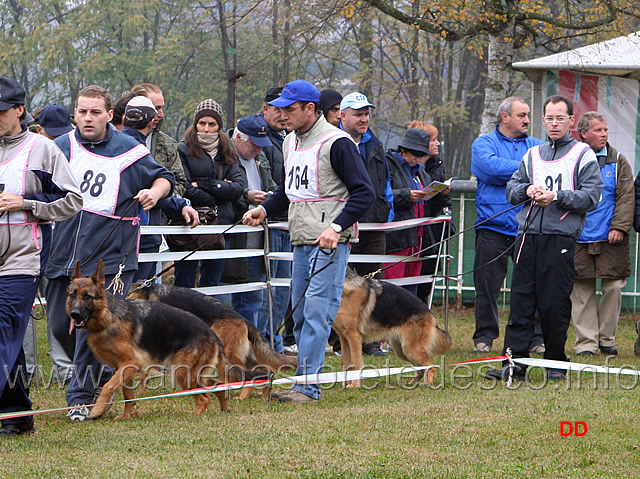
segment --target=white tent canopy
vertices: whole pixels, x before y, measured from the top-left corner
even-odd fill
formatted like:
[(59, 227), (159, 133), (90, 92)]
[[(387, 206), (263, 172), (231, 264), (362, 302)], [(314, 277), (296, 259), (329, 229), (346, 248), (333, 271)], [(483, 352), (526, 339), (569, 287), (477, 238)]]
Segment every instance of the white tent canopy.
[(517, 62), (512, 65), (514, 69), (526, 72), (534, 70), (569, 70), (630, 78), (640, 79), (640, 32), (636, 32), (629, 35), (620, 37), (568, 51), (523, 62)]
[(610, 143), (627, 157), (636, 172), (640, 167), (640, 57), (640, 31), (635, 33), (560, 53), (512, 64), (513, 68), (524, 72), (533, 84), (531, 109), (532, 137), (545, 138), (542, 122), (543, 100), (550, 95), (558, 93), (566, 95), (573, 100), (576, 117), (587, 111), (597, 110), (606, 115), (608, 122)]

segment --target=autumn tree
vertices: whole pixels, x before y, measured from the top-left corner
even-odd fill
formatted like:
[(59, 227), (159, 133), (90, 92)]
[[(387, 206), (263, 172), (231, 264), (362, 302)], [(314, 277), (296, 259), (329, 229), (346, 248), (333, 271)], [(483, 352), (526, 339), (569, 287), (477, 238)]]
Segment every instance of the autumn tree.
[(579, 2), (544, 2), (537, 0), (495, 0), (473, 1), (456, 0), (445, 2), (430, 0), (413, 0), (402, 2), (387, 0), (363, 0), (368, 4), (398, 20), (426, 32), (450, 41), (456, 41), (481, 35), (488, 35), (488, 48), (486, 90), (482, 120), (481, 133), (487, 133), (493, 129), (497, 108), (501, 100), (506, 96), (512, 73), (511, 64), (515, 48), (532, 43), (551, 42), (580, 34), (593, 33), (615, 23), (622, 15), (637, 15), (637, 5), (631, 0), (586, 0)]

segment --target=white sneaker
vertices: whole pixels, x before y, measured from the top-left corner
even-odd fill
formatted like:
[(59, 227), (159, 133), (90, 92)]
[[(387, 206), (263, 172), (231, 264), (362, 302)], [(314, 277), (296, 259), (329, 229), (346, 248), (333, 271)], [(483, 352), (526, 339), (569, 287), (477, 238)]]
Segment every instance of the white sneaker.
[(68, 417), (73, 421), (82, 421), (91, 420), (90, 415), (90, 410), (87, 405), (77, 405), (67, 413), (67, 417)]
[(288, 346), (284, 346), (284, 354), (289, 355), (297, 355), (298, 353), (298, 348), (297, 344), (295, 344)]

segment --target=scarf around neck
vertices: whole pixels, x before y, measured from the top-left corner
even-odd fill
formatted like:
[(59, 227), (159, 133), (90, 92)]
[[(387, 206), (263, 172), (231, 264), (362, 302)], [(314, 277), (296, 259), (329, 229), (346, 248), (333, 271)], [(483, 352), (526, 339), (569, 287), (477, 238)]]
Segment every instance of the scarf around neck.
[(207, 152), (212, 159), (215, 159), (218, 151), (219, 133), (197, 133), (199, 143), (203, 150)]

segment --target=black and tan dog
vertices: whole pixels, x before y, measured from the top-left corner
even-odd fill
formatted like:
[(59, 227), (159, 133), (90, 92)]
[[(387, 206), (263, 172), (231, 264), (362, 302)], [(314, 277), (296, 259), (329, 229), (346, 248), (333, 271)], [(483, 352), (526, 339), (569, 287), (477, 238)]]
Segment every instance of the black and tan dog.
[[(333, 327), (340, 337), (342, 352), (342, 364), (344, 371), (353, 365), (357, 371), (363, 368), (362, 344), (387, 338), (394, 351), (400, 358), (418, 366), (428, 366), (432, 364), (430, 359), (433, 354), (442, 354), (448, 351), (451, 346), (451, 336), (436, 326), (436, 321), (426, 305), (416, 296), (405, 289), (390, 283), (373, 279), (365, 279), (348, 268), (341, 303)], [(431, 385), (435, 374), (435, 369), (428, 369), (427, 380)], [(424, 375), (424, 371), (419, 371), (414, 381), (419, 381)], [(359, 381), (353, 381), (352, 386), (359, 386)]]
[[(210, 376), (215, 368), (221, 381), (227, 383), (228, 376), (235, 381), (244, 378), (252, 378), (257, 375), (231, 367), (223, 351), (222, 344), (214, 332), (199, 319), (186, 311), (153, 301), (126, 300), (115, 297), (105, 290), (105, 266), (101, 259), (93, 276), (84, 278), (77, 262), (68, 291), (67, 312), (77, 328), (86, 328), (89, 334), (88, 343), (98, 359), (115, 370), (115, 374), (105, 385), (91, 412), (90, 418), (97, 418), (104, 414), (113, 395), (124, 385), (123, 394), (126, 400), (134, 399), (133, 381), (137, 377), (145, 380), (151, 368), (167, 367), (179, 385), (189, 389), (214, 385), (219, 383)], [(203, 413), (211, 401), (208, 394), (195, 395), (197, 415)], [(126, 402), (123, 414), (116, 419), (128, 419), (137, 414), (133, 410), (135, 401)], [(227, 393), (215, 392), (222, 411), (228, 411)]]
[[(283, 369), (296, 369), (298, 360), (294, 357), (282, 355), (273, 350), (258, 329), (232, 308), (220, 301), (203, 293), (187, 288), (154, 283), (138, 290), (135, 285), (127, 298), (133, 298), (158, 301), (187, 311), (198, 317), (211, 328), (222, 341), (225, 353), (231, 363), (243, 369), (262, 368), (268, 368), (273, 372), (277, 372)], [(237, 398), (244, 399), (251, 394), (253, 389), (246, 387)]]

